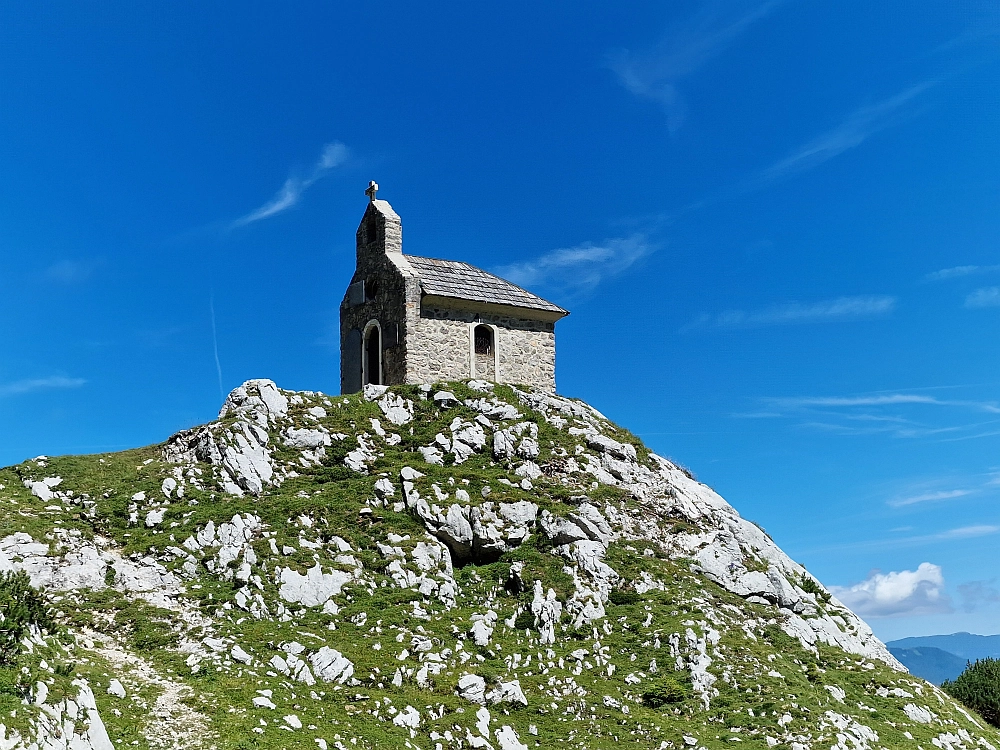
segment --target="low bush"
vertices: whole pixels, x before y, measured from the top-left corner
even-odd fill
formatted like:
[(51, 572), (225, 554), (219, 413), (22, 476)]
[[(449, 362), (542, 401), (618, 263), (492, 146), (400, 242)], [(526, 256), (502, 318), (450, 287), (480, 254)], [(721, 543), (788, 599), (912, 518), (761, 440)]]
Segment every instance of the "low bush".
[(807, 574), (803, 574), (800, 579), (799, 583), (799, 587), (805, 592), (816, 596), (825, 603), (830, 601), (831, 595), (823, 589), (817, 581)]
[(530, 609), (523, 609), (518, 615), (514, 623), (514, 628), (517, 630), (535, 630), (535, 617)]
[(40, 592), (31, 587), (29, 576), (25, 572), (8, 573), (0, 573), (0, 666), (12, 666), (21, 652), (21, 641), (29, 632), (32, 627), (50, 633), (55, 631), (56, 627), (53, 616)]
[(610, 592), (609, 599), (610, 603), (614, 605), (630, 605), (640, 603), (643, 599), (642, 595), (635, 592), (616, 589)]
[(690, 695), (690, 689), (688, 685), (672, 677), (663, 677), (651, 685), (642, 695), (642, 703), (649, 708), (659, 708), (665, 705), (684, 702)]

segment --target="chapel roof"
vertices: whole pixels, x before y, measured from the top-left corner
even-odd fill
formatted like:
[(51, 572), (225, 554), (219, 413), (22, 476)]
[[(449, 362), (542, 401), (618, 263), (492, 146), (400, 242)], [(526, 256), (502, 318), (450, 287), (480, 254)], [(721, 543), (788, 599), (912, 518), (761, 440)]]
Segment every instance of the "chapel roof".
[(561, 316), (569, 314), (566, 310), (519, 287), (504, 279), (464, 262), (405, 255), (406, 259), (419, 275), (424, 294), (545, 311)]

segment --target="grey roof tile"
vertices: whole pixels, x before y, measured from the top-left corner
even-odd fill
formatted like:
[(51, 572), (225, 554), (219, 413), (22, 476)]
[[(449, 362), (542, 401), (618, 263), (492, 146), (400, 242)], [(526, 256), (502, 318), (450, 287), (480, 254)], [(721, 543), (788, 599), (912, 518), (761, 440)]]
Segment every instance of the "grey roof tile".
[(407, 255), (405, 257), (419, 275), (424, 293), (434, 295), (541, 310), (567, 315), (567, 311), (499, 277), (464, 262), (429, 258)]

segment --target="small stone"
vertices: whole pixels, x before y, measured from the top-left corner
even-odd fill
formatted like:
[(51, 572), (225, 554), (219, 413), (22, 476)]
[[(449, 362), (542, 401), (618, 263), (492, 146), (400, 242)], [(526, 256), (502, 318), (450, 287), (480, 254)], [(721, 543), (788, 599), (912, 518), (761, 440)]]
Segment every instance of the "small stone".
[(485, 679), (477, 675), (471, 674), (467, 674), (459, 679), (457, 686), (457, 694), (463, 698), (477, 704), (484, 705), (486, 701), (485, 694)]
[(415, 729), (419, 727), (420, 721), (420, 714), (414, 707), (407, 705), (404, 710), (400, 711), (393, 719), (393, 723), (397, 726)]
[(126, 692), (121, 682), (117, 679), (112, 679), (109, 684), (107, 691), (108, 694), (124, 699), (126, 696)]

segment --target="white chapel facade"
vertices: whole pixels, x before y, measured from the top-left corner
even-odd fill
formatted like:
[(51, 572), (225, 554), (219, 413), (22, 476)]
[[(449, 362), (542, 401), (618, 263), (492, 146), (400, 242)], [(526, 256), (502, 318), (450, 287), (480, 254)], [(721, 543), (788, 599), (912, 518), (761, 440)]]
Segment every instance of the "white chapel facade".
[(411, 384), (475, 378), (494, 382), (528, 385), (550, 392), (555, 392), (555, 323), (569, 312), (495, 275), (465, 263), (402, 254), (402, 222), (387, 201), (376, 198), (378, 187), (373, 181), (366, 192), (370, 200), (356, 235), (357, 260), (355, 272), (341, 305), (341, 392), (359, 392), (365, 384)]

